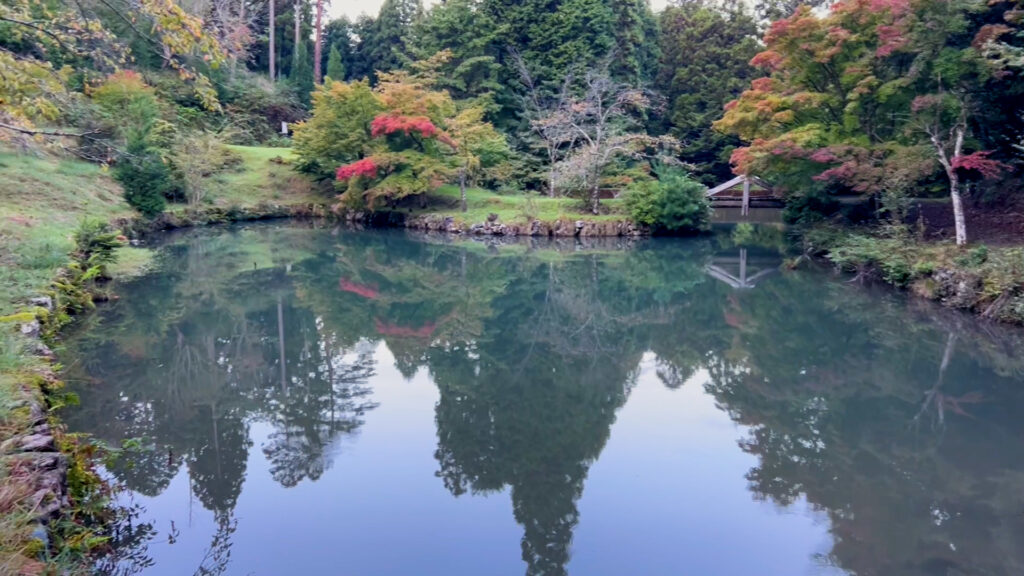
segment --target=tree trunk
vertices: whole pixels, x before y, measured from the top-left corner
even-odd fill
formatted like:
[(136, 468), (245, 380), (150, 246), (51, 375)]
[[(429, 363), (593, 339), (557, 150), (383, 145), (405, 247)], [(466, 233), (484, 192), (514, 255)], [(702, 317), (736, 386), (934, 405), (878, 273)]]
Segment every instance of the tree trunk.
[(929, 133), (930, 139), (934, 147), (940, 163), (944, 169), (950, 184), (950, 194), (953, 207), (956, 242), (957, 246), (965, 246), (967, 241), (966, 225), (959, 179), (956, 170), (957, 161), (962, 155), (963, 148), (966, 131), (966, 121), (961, 117), (960, 124), (950, 133), (955, 135), (952, 151), (949, 155), (937, 129), (932, 129)]
[(959, 179), (954, 170), (949, 173), (950, 187), (950, 192), (954, 215), (954, 221), (956, 242), (957, 246), (964, 246), (967, 242), (967, 238), (966, 225)]
[[(301, 0), (295, 0), (294, 5), (294, 34), (293, 55), (297, 49), (301, 40), (300, 28), (301, 12)], [(292, 70), (290, 74), (294, 75), (296, 70)], [(293, 56), (293, 63), (295, 61)]]
[(322, 56), (322, 24), (323, 0), (316, 0), (315, 34), (314, 59), (314, 82), (318, 85), (322, 84), (321, 64)]
[(280, 372), (280, 381), (282, 392), (287, 392), (286, 362), (285, 341), (284, 323), (283, 300), (280, 294), (277, 298), (277, 318), (278, 328), (279, 350)]
[(600, 187), (599, 179), (593, 186), (591, 193), (591, 207), (592, 213), (596, 215), (599, 214)]
[(462, 212), (466, 212), (468, 210), (466, 190), (466, 168), (464, 167), (460, 170), (459, 181), (461, 201), (461, 208)]
[(275, 43), (275, 0), (269, 0), (269, 74), (272, 82), (276, 81), (275, 62), (276, 58)]

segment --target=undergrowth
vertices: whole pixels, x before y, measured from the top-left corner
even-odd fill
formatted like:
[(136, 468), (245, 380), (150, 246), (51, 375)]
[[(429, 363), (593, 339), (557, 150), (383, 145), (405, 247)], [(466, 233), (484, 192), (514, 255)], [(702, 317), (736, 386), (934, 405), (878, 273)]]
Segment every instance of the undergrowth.
[(902, 227), (887, 227), (868, 230), (846, 229), (821, 224), (803, 232), (803, 244), (808, 253), (825, 257), (843, 271), (855, 273), (859, 279), (877, 278), (896, 287), (909, 289), (920, 296), (939, 301), (948, 306), (973, 311), (986, 317), (1024, 325), (1024, 247), (990, 247), (983, 244), (962, 247), (946, 242), (939, 243), (922, 241)]

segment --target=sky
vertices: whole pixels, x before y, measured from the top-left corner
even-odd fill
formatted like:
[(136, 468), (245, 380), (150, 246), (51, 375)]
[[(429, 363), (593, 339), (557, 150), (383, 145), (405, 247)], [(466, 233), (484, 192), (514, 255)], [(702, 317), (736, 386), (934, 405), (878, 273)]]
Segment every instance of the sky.
[[(331, 0), (328, 12), (333, 19), (344, 15), (354, 19), (364, 12), (370, 15), (376, 15), (384, 0)], [(659, 10), (665, 7), (669, 0), (650, 0), (654, 10)], [(424, 0), (425, 5), (433, 4), (436, 0)]]

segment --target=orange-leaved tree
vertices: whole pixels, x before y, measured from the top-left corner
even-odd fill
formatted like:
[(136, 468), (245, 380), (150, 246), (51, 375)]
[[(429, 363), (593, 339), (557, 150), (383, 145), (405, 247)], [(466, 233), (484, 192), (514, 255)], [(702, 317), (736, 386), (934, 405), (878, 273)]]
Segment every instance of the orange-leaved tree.
[[(461, 185), (464, 207), (466, 182), (480, 166), (499, 160), (508, 151), (504, 139), (489, 123), (483, 121), (483, 107), (478, 105), (458, 105), (447, 91), (435, 89), (429, 61), (412, 71), (381, 73), (374, 95), (381, 109), (367, 125), (369, 135), (360, 154), (336, 169), (335, 178), (345, 188), (341, 199), (349, 205), (376, 208), (383, 202), (392, 204), (405, 197), (418, 196), (421, 206), (425, 205), (427, 194), (457, 177)], [(314, 117), (318, 114), (314, 104)]]

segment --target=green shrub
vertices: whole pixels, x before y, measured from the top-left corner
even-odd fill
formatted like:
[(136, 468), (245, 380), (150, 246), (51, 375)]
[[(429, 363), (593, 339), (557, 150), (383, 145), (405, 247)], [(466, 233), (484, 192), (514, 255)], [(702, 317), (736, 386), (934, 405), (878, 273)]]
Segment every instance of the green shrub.
[(660, 192), (660, 185), (656, 182), (640, 182), (630, 186), (625, 194), (624, 203), (632, 221), (637, 224), (654, 227), (657, 223), (660, 215), (658, 207)]
[(968, 252), (967, 256), (969, 265), (980, 266), (989, 260), (989, 251), (986, 245), (979, 245)]
[(815, 223), (835, 214), (841, 207), (838, 201), (823, 192), (796, 195), (789, 197), (783, 210), (783, 218), (786, 223), (803, 225)]
[(109, 224), (101, 220), (95, 219), (84, 219), (80, 223), (73, 236), (76, 246), (75, 259), (89, 266), (100, 266), (104, 268), (108, 265), (114, 263), (117, 259), (115, 250), (122, 245), (120, 232), (113, 230)]
[(706, 230), (709, 224), (709, 203), (706, 197), (706, 187), (682, 171), (674, 170), (664, 174), (659, 174), (659, 184), (661, 189), (659, 227), (672, 232)]
[(915, 276), (915, 268), (912, 264), (913, 251), (909, 249), (905, 238), (879, 238), (851, 233), (833, 245), (828, 257), (843, 270), (862, 272), (875, 269), (887, 283), (902, 287), (906, 286)]
[(165, 195), (173, 189), (173, 182), (171, 172), (158, 155), (140, 144), (129, 147), (128, 154), (118, 162), (113, 173), (114, 177), (123, 186), (125, 200), (147, 218), (152, 218), (163, 212), (166, 203)]
[(709, 224), (710, 206), (705, 194), (706, 188), (687, 174), (679, 170), (662, 169), (658, 171), (659, 179), (655, 182), (637, 182), (628, 189), (625, 199), (625, 204), (632, 220), (639, 224), (650, 226), (656, 231), (675, 233), (688, 233), (706, 230)]
[(746, 222), (737, 223), (731, 233), (731, 239), (735, 245), (746, 245), (751, 244), (756, 233), (755, 227), (752, 223)]
[(160, 120), (160, 106), (154, 91), (137, 72), (126, 70), (113, 73), (100, 85), (91, 91), (91, 99), (97, 106), (106, 123), (128, 143), (147, 142), (151, 131)]

